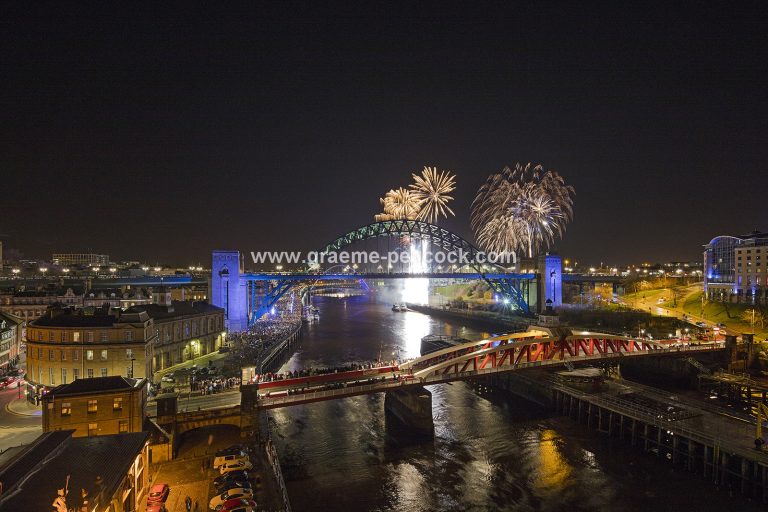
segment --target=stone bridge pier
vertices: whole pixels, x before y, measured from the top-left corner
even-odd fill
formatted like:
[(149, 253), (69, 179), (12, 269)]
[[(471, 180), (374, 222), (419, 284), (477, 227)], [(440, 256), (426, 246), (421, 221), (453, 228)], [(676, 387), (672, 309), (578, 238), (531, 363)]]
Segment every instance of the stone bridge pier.
[(411, 432), (419, 436), (432, 437), (434, 433), (434, 426), (432, 412), (432, 396), (430, 391), (421, 386), (386, 391), (385, 396), (385, 414), (395, 418)]

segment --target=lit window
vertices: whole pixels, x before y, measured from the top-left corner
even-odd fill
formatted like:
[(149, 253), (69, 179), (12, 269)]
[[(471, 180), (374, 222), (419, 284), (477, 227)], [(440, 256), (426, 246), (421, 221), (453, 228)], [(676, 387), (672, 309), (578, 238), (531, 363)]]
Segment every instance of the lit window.
[(113, 410), (122, 410), (123, 397), (117, 397), (115, 398), (114, 399), (113, 406)]
[(67, 402), (63, 402), (61, 405), (61, 416), (70, 416), (71, 414), (71, 403)]
[(131, 360), (129, 359), (133, 359), (133, 350), (131, 349), (126, 349), (126, 359)]
[(126, 433), (129, 431), (128, 428), (128, 421), (126, 420), (120, 420), (119, 423), (119, 433)]
[(107, 375), (107, 368), (101, 368), (101, 377), (106, 377)]
[(108, 350), (101, 350), (101, 352), (100, 357), (102, 361), (106, 361), (108, 357)]
[(88, 426), (88, 435), (91, 436), (96, 436), (98, 433), (98, 427), (97, 423), (89, 423)]
[(95, 399), (91, 399), (93, 400), (88, 400), (87, 412), (90, 413), (96, 413), (98, 410), (98, 401)]
[(88, 361), (92, 361), (94, 357), (94, 351), (92, 350), (86, 350), (86, 358)]

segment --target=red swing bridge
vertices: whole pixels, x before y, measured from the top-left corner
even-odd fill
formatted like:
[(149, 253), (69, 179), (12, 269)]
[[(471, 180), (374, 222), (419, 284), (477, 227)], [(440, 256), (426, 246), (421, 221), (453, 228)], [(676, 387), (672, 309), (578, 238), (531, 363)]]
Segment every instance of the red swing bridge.
[(358, 395), (389, 391), (395, 389), (474, 379), (488, 375), (537, 367), (613, 362), (619, 362), (621, 358), (664, 355), (685, 356), (695, 353), (723, 349), (722, 343), (714, 343), (693, 345), (684, 340), (672, 339), (661, 342), (587, 331), (572, 332), (569, 328), (531, 326), (528, 331), (502, 335), (449, 347), (396, 365), (387, 365), (363, 370), (296, 377), (255, 383), (258, 388), (258, 407), (268, 409)]

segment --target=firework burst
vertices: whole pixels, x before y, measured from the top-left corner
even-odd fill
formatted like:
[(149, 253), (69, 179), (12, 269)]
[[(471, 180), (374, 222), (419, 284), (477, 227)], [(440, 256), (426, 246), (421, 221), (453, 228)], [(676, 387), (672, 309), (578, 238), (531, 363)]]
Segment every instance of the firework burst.
[(380, 201), (384, 209), (384, 213), (379, 215), (379, 220), (397, 220), (404, 219), (413, 220), (417, 218), (421, 208), (421, 201), (408, 189), (401, 187), (394, 190), (390, 190)]
[(449, 195), (456, 187), (454, 175), (447, 171), (440, 171), (435, 167), (425, 166), (420, 176), (413, 173), (414, 184), (408, 185), (420, 204), (420, 210), (417, 215), (418, 219), (431, 223), (435, 223), (439, 217), (447, 217), (455, 214), (446, 204), (454, 198)]
[(471, 222), (478, 244), (487, 251), (502, 252), (524, 252), (530, 257), (549, 247), (558, 238), (562, 237), (566, 226), (573, 218), (573, 197), (575, 193), (573, 187), (567, 185), (557, 172), (545, 170), (540, 164), (532, 167), (530, 163), (523, 167), (519, 162), (514, 169), (507, 167), (500, 173), (491, 175), (479, 190), (472, 205)]

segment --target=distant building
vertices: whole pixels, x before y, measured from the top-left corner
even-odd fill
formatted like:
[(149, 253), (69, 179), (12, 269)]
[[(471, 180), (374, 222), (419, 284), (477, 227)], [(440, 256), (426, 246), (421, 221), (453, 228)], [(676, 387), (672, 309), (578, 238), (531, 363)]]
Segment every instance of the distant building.
[(118, 309), (103, 308), (63, 308), (58, 306), (49, 308), (44, 315), (27, 326), (27, 372), (28, 390), (30, 399), (41, 396), (51, 388), (83, 378), (114, 376), (151, 378), (154, 344), (157, 336), (153, 321), (145, 312), (124, 312)]
[(0, 311), (0, 374), (5, 373), (11, 365), (15, 365), (18, 361), (22, 334), (22, 320), (18, 318)]
[(752, 234), (743, 236), (717, 236), (704, 246), (704, 290), (709, 300), (748, 303), (765, 303), (768, 299), (768, 233), (753, 232)]
[(86, 253), (54, 253), (52, 256), (52, 264), (60, 266), (89, 266), (93, 265), (98, 266), (109, 265), (109, 255), (104, 254)]
[(28, 323), (42, 316), (49, 306), (56, 304), (79, 307), (83, 305), (84, 286), (72, 286), (13, 291), (0, 295), (0, 311), (13, 315)]
[(74, 437), (119, 434), (142, 431), (147, 397), (147, 380), (126, 378), (118, 376), (77, 379), (69, 384), (63, 384), (51, 390), (43, 396), (43, 433), (55, 430), (74, 430)]
[(204, 302), (188, 301), (172, 301), (168, 290), (159, 289), (155, 293), (154, 299), (157, 303), (136, 306), (126, 309), (127, 313), (145, 313), (153, 320), (156, 340), (153, 353), (154, 359), (152, 365), (155, 372), (168, 367), (218, 350), (225, 341), (224, 322), (224, 310)]
[(148, 453), (148, 433), (144, 432), (94, 437), (74, 437), (72, 431), (55, 431), (42, 434), (30, 445), (6, 450), (0, 457), (0, 510), (17, 511), (44, 511), (57, 510), (51, 505), (57, 501), (63, 510), (86, 511), (136, 511), (143, 505), (142, 500), (146, 494), (149, 482)]
[(123, 289), (118, 288), (96, 289), (87, 290), (83, 298), (83, 307), (92, 306), (99, 307), (106, 304), (112, 307), (124, 309), (137, 305), (148, 304), (152, 302), (152, 291), (138, 287), (134, 288), (127, 287)]

